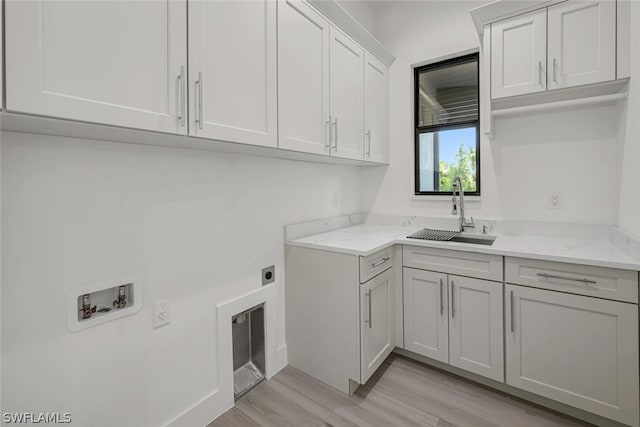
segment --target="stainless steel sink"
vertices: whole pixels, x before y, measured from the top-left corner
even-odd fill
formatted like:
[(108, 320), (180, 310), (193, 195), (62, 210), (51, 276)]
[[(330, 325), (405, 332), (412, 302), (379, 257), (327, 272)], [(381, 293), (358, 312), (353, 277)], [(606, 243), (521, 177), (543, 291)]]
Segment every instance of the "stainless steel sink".
[(458, 235), (453, 237), (448, 241), (456, 242), (473, 244), (488, 245), (492, 245), (496, 239), (496, 236), (474, 236)]
[(454, 231), (444, 230), (423, 229), (406, 237), (416, 239), (438, 241), (447, 241), (472, 244), (488, 245), (492, 245), (496, 238), (496, 236), (486, 235), (480, 234), (462, 233)]

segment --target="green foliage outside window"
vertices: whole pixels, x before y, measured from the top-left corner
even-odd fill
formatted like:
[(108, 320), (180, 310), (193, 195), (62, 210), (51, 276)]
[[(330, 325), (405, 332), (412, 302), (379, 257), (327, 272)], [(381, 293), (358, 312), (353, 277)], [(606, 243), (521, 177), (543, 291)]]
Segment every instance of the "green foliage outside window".
[(476, 189), (476, 150), (462, 144), (460, 144), (458, 148), (452, 163), (447, 163), (443, 161), (439, 161), (439, 187), (440, 191), (451, 191), (453, 181), (456, 176), (460, 176), (463, 184), (463, 188), (465, 192), (474, 192)]

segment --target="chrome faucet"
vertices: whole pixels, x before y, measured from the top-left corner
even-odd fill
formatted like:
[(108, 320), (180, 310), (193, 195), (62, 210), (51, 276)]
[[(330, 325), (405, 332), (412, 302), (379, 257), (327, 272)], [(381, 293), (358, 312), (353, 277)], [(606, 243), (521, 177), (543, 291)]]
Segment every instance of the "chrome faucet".
[(470, 222), (467, 222), (464, 213), (464, 192), (460, 176), (456, 176), (453, 181), (452, 185), (452, 189), (453, 195), (452, 200), (453, 208), (451, 214), (454, 215), (458, 215), (458, 204), (456, 196), (456, 188), (458, 189), (459, 199), (460, 212), (459, 225), (459, 231), (464, 232), (466, 228), (475, 228), (475, 224), (472, 216)]

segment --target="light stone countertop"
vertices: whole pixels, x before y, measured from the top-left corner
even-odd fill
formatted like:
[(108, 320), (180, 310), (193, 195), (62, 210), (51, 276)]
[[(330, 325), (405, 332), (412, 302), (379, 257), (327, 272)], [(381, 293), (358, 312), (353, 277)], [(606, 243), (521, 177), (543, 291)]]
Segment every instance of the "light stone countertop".
[(523, 235), (499, 235), (492, 246), (464, 243), (431, 241), (406, 238), (410, 234), (423, 228), (422, 226), (399, 226), (368, 224), (362, 224), (286, 241), (288, 245), (298, 246), (348, 254), (365, 256), (395, 244), (403, 244), (464, 251), (578, 264), (640, 271), (640, 261), (628, 255), (609, 241), (603, 240), (573, 239)]

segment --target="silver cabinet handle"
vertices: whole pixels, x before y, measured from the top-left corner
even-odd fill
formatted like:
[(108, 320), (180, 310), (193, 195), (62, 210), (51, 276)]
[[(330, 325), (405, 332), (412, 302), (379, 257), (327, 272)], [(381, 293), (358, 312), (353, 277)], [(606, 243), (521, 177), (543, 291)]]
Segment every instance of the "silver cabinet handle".
[(332, 141), (331, 134), (331, 116), (329, 116), (329, 120), (325, 122), (325, 147), (329, 149), (331, 148), (331, 139)]
[(443, 289), (443, 279), (440, 279), (439, 283), (440, 285), (440, 311), (441, 317), (444, 313), (444, 308)]
[(390, 260), (390, 257), (383, 257), (382, 259), (378, 261), (371, 264), (371, 267), (374, 268), (375, 268), (385, 263)]
[(368, 323), (370, 330), (372, 327), (372, 305), (371, 290), (370, 290), (365, 294), (368, 299), (368, 318), (369, 320), (364, 322)]
[(451, 317), (454, 318), (455, 316), (454, 295), (455, 289), (454, 287), (455, 285), (453, 281), (451, 281)]
[(557, 79), (556, 70), (557, 66), (557, 62), (556, 58), (553, 58), (553, 79), (554, 83), (558, 84)]
[(539, 84), (542, 86), (544, 86), (542, 80), (542, 76), (543, 70), (542, 61), (539, 61), (538, 73), (539, 77)]
[(335, 151), (337, 151), (338, 145), (338, 120), (336, 116), (333, 126), (335, 127), (335, 139), (333, 142), (333, 147)]
[(367, 149), (366, 153), (368, 157), (371, 157), (371, 131), (369, 128), (365, 134), (367, 138)]
[(552, 278), (556, 279), (572, 281), (581, 282), (587, 284), (595, 284), (598, 282), (597, 281), (585, 278), (575, 278), (566, 276), (556, 275), (545, 273), (537, 273), (537, 276), (546, 279)]
[(198, 129), (203, 129), (202, 108), (202, 73), (200, 70), (198, 73), (198, 79), (195, 83), (198, 89), (195, 92), (197, 99), (197, 108), (198, 112), (196, 120), (195, 120), (198, 125)]
[(514, 308), (515, 310), (514, 303), (514, 292), (510, 290), (510, 327), (511, 333), (514, 333), (515, 329), (514, 322)]
[(184, 69), (185, 69), (184, 65), (180, 65), (180, 74), (177, 78), (177, 82), (179, 91), (179, 110), (177, 119), (180, 121), (180, 126), (183, 127), (185, 126), (185, 100), (184, 77)]

